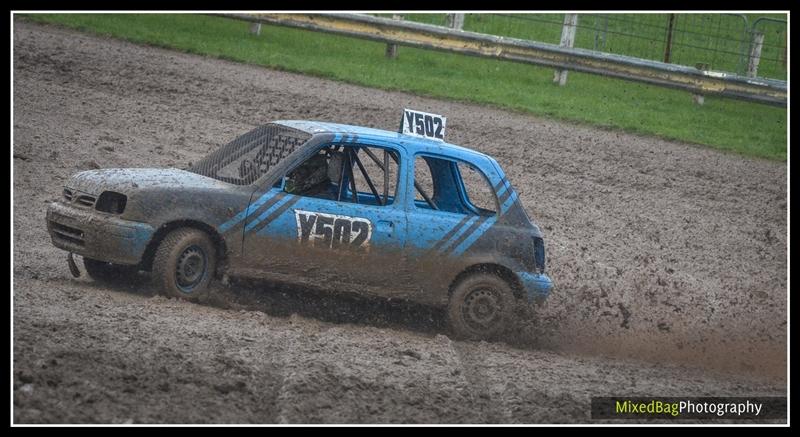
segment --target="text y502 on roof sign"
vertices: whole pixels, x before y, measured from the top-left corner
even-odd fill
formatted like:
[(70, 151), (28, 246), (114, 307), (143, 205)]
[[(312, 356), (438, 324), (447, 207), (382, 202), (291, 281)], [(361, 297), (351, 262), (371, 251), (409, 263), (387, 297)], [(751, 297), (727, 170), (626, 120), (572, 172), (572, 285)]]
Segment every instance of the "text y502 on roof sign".
[(400, 132), (403, 134), (416, 136), (440, 141), (444, 141), (446, 122), (446, 117), (439, 115), (414, 110), (404, 109)]

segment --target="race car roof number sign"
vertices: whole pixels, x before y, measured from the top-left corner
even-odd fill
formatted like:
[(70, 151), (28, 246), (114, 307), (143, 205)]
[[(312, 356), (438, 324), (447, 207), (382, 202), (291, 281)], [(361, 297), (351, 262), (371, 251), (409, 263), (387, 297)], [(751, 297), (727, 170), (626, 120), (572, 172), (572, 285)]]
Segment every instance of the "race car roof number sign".
[(413, 110), (405, 109), (401, 123), (400, 133), (410, 135), (426, 138), (439, 141), (444, 141), (446, 121), (446, 117), (439, 115)]

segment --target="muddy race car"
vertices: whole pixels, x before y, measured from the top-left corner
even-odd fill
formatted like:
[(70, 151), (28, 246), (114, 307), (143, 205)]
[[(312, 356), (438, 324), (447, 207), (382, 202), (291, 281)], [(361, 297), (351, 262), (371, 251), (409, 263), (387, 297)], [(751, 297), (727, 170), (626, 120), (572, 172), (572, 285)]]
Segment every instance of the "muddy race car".
[(462, 338), (483, 339), (495, 337), (507, 327), (515, 306), (545, 299), (553, 286), (545, 271), (545, 249), (541, 231), (527, 216), (514, 189), (495, 160), (485, 154), (443, 142), (445, 117), (405, 110), (399, 132), (313, 121), (278, 121), (260, 126), (213, 152), (187, 169), (104, 169), (79, 172), (67, 181), (60, 200), (49, 205), (45, 219), (54, 246), (69, 252), (68, 260), (73, 276), (81, 274), (71, 254), (81, 255), (86, 272), (95, 280), (119, 279), (146, 270), (160, 289), (168, 295), (201, 302), (213, 292), (212, 279), (247, 278), (312, 285), (444, 307), (453, 333)]

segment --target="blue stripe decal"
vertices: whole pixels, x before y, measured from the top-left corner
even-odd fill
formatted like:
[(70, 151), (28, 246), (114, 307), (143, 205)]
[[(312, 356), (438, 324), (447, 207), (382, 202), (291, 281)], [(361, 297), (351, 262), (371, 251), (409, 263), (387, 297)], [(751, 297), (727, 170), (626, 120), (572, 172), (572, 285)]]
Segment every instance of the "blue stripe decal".
[[(260, 235), (265, 235), (270, 224), (282, 215), (296, 203), (303, 198), (299, 196), (294, 196), (288, 201), (283, 203), (283, 205), (273, 211), (267, 218), (263, 220), (255, 230), (254, 233)], [(296, 235), (293, 230), (289, 232), (292, 236)]]
[(459, 236), (469, 229), (473, 222), (479, 219), (479, 216), (473, 216), (465, 223), (461, 227), (446, 243), (439, 248), (440, 253), (446, 253), (448, 250), (450, 245), (457, 240)]
[(501, 209), (501, 213), (505, 214), (507, 211), (506, 205), (509, 198), (511, 198), (512, 192), (513, 191), (510, 190), (506, 191), (505, 195), (499, 198), (500, 205)]
[(454, 249), (462, 244), (466, 240), (474, 234), (476, 230), (482, 226), (489, 218), (485, 216), (482, 216), (473, 223), (470, 226), (451, 246), (446, 253), (444, 254), (448, 256), (452, 255)]
[(497, 221), (497, 217), (492, 217), (481, 225), (477, 230), (460, 244), (456, 247), (452, 253), (453, 256), (459, 256), (471, 247), (475, 242), (478, 239)]
[(505, 201), (501, 206), (502, 213), (505, 214), (516, 202), (518, 198), (516, 191), (511, 191), (511, 193)]
[(269, 215), (269, 213), (288, 201), (295, 196), (287, 196), (268, 208), (253, 221), (247, 224), (244, 231), (247, 232), (256, 226)]
[(263, 195), (249, 206), (234, 216), (233, 218), (219, 226), (219, 230), (223, 233), (227, 231), (231, 228), (235, 226), (243, 220), (264, 203), (272, 197), (273, 193), (269, 191)]
[(507, 211), (503, 207), (507, 198), (507, 197), (512, 189), (510, 184), (504, 176), (498, 185), (501, 185), (496, 191), (497, 198), (499, 203), (500, 203), (501, 209), (500, 213), (503, 214)]
[(495, 186), (495, 191), (499, 191), (503, 186), (507, 185), (506, 183), (506, 179), (504, 176), (500, 176), (499, 173), (497, 176), (499, 179), (498, 183)]
[(435, 242), (429, 250), (432, 252), (435, 252), (439, 250), (441, 246), (448, 242), (455, 234), (458, 231), (470, 220), (470, 216), (466, 216), (461, 220), (446, 233), (442, 237), (435, 241)]
[(509, 188), (508, 186), (504, 184), (497, 192), (497, 198), (502, 202), (503, 197), (506, 192), (507, 192)]
[(500, 177), (500, 180), (495, 185), (493, 188), (495, 192), (498, 192), (502, 186), (504, 182), (504, 178)]

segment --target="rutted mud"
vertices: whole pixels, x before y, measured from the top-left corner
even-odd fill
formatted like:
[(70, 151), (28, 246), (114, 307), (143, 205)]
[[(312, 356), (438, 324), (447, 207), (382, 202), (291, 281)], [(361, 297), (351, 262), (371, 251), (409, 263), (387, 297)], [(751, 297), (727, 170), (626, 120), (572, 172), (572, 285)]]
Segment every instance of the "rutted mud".
[[(494, 109), (375, 90), (105, 39), (17, 20), (14, 24), (14, 418), (15, 422), (568, 422), (589, 420), (589, 397), (616, 393), (651, 395), (783, 395), (786, 364), (786, 164), (739, 157), (679, 143), (550, 121)], [(556, 287), (550, 299), (514, 338), (502, 343), (458, 342), (446, 338), (440, 311), (414, 305), (279, 286), (220, 285), (218, 299), (203, 306), (158, 297), (146, 281), (108, 286), (70, 277), (63, 252), (51, 247), (44, 221), (46, 202), (56, 199), (67, 176), (89, 168), (187, 166), (221, 144), (261, 123), (277, 119), (317, 119), (393, 129), (403, 106), (447, 115), (449, 140), (495, 155), (507, 172), (528, 211), (545, 232), (550, 272)]]

